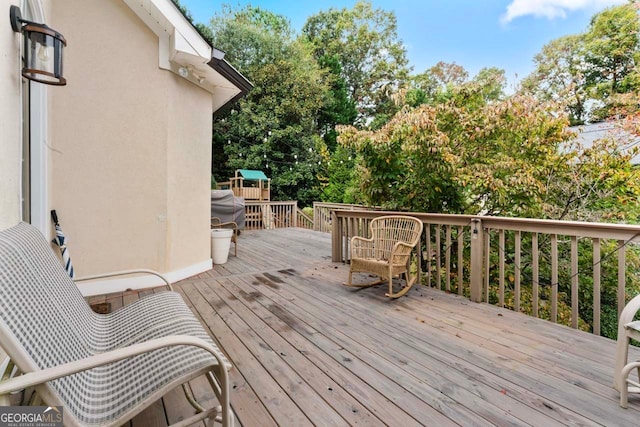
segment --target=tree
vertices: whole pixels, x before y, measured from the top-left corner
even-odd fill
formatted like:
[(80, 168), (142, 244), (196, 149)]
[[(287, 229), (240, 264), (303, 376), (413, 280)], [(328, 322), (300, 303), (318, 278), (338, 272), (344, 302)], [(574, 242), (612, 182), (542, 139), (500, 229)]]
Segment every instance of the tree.
[(355, 103), (349, 97), (346, 83), (341, 74), (341, 65), (337, 56), (325, 56), (319, 57), (318, 62), (321, 67), (328, 71), (327, 78), (330, 87), (324, 107), (320, 110), (318, 118), (318, 127), (330, 152), (332, 152), (336, 149), (337, 139), (336, 125), (343, 124), (350, 124), (354, 122), (358, 114)]
[(440, 86), (444, 88), (451, 85), (456, 86), (460, 85), (468, 79), (469, 75), (467, 71), (461, 66), (455, 63), (448, 63), (441, 61), (429, 69), (428, 72), (436, 83)]
[(543, 47), (542, 51), (534, 56), (535, 69), (532, 74), (525, 78), (522, 83), (522, 91), (537, 95), (541, 100), (558, 102), (566, 106), (569, 112), (571, 125), (583, 124), (586, 118), (586, 103), (588, 95), (585, 74), (588, 67), (585, 58), (584, 35), (569, 35), (552, 41)]
[(355, 152), (347, 147), (342, 146), (338, 146), (331, 155), (330, 160), (327, 165), (327, 172), (328, 178), (322, 193), (322, 201), (333, 203), (347, 203), (351, 204), (360, 202), (358, 188), (355, 182), (357, 174)]
[(634, 0), (622, 5), (607, 9), (593, 16), (587, 31), (583, 34), (566, 36), (555, 40), (544, 46), (542, 51), (534, 57), (536, 68), (532, 74), (522, 81), (522, 92), (536, 95), (543, 100), (550, 100), (563, 103), (569, 111), (571, 124), (581, 124), (587, 121), (599, 121), (608, 118), (616, 113), (617, 95), (636, 91), (640, 86), (640, 75), (637, 68), (640, 55), (638, 33), (640, 26), (637, 10), (638, 2)]
[(315, 58), (330, 57), (338, 58), (341, 67), (340, 74), (346, 84), (349, 98), (358, 107), (358, 121), (362, 125), (377, 114), (384, 113), (379, 106), (390, 104), (381, 102), (391, 93), (395, 92), (408, 76), (408, 63), (404, 46), (398, 38), (396, 18), (393, 13), (373, 8), (370, 2), (359, 1), (350, 9), (330, 9), (309, 17), (302, 30), (304, 37), (313, 45)]
[(602, 99), (612, 94), (628, 92), (631, 88), (626, 85), (625, 79), (635, 68), (635, 55), (638, 51), (639, 43), (638, 36), (640, 27), (638, 15), (634, 4), (630, 2), (623, 5), (607, 9), (594, 16), (591, 21), (589, 29), (585, 36), (586, 60), (589, 66), (586, 77), (588, 85), (594, 88), (596, 95)]
[(318, 171), (323, 162), (324, 143), (318, 135), (317, 118), (326, 101), (329, 88), (327, 84), (326, 74), (318, 65), (307, 44), (295, 38), (286, 18), (251, 6), (236, 11), (228, 6), (212, 19), (211, 26), (215, 46), (227, 52), (227, 58), (254, 84), (254, 88), (230, 110), (214, 117), (214, 166), (215, 176), (218, 181), (226, 181), (236, 168), (263, 169), (272, 180), (272, 197), (276, 200), (290, 199), (297, 200), (303, 206), (319, 199)]
[(407, 106), (379, 131), (359, 131), (351, 127), (342, 127), (339, 141), (360, 153), (363, 171), (359, 183), (367, 203), (398, 209), (421, 211), (496, 215), (554, 219), (633, 220), (639, 216), (637, 200), (640, 195), (640, 172), (630, 166), (630, 159), (634, 153), (621, 153), (613, 141), (600, 141), (587, 150), (570, 144), (576, 137), (567, 130), (566, 117), (560, 114), (551, 115), (549, 111), (558, 111), (558, 107), (523, 94), (500, 101), (487, 102), (481, 84), (469, 82), (456, 88), (450, 100), (443, 103), (412, 108)]
[(481, 69), (472, 81), (476, 83), (480, 88), (483, 99), (487, 102), (497, 101), (502, 100), (505, 96), (504, 90), (506, 86), (506, 82), (505, 71), (496, 67), (485, 68), (487, 67)]

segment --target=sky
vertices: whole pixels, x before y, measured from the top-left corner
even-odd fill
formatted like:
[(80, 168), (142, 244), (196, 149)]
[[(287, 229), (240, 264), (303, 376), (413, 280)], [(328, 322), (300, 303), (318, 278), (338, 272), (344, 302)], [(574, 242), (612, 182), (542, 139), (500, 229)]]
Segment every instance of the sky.
[[(582, 33), (587, 29), (590, 19), (595, 13), (613, 5), (625, 3), (626, 0), (370, 0), (375, 8), (394, 12), (397, 19), (399, 37), (405, 45), (409, 62), (414, 74), (423, 72), (440, 61), (453, 62), (463, 66), (469, 73), (471, 77), (484, 67), (496, 67), (505, 69), (510, 92), (514, 90), (517, 83), (534, 69), (533, 57), (550, 41), (565, 35)], [(226, 0), (181, 0), (182, 4), (188, 8), (196, 22), (209, 23), (210, 18), (221, 9), (222, 3), (237, 7), (250, 4), (287, 17), (295, 31), (299, 32), (308, 17), (331, 8), (341, 9), (353, 7), (357, 0), (317, 0), (313, 1), (297, 0), (280, 1), (274, 0)]]

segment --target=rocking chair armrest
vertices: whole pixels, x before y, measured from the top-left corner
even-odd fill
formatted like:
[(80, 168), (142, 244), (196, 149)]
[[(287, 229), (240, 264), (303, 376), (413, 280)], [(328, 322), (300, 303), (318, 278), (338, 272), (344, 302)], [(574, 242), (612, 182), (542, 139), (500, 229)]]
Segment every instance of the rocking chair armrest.
[(219, 350), (207, 342), (199, 338), (187, 335), (173, 335), (159, 338), (98, 354), (86, 358), (31, 372), (0, 382), (0, 399), (7, 394), (51, 381), (97, 367), (112, 363), (162, 348), (181, 345), (200, 347), (213, 355), (222, 369), (219, 369), (221, 377), (220, 379), (223, 384), (228, 384), (228, 366), (220, 355)]
[(361, 237), (359, 236), (356, 236), (352, 237), (351, 242), (352, 247), (354, 246), (367, 247), (372, 246), (373, 240), (373, 239)]
[(147, 269), (134, 269), (130, 270), (126, 270), (114, 272), (81, 277), (82, 278), (73, 278), (74, 282), (79, 282), (98, 279), (112, 277), (127, 275), (140, 274), (146, 274), (153, 275), (159, 277), (163, 281), (170, 291), (173, 291), (170, 281), (162, 274), (153, 270)]
[(354, 236), (351, 240), (350, 250), (351, 252), (351, 256), (357, 258), (366, 258), (374, 256), (374, 243), (373, 239), (369, 239), (358, 236)]

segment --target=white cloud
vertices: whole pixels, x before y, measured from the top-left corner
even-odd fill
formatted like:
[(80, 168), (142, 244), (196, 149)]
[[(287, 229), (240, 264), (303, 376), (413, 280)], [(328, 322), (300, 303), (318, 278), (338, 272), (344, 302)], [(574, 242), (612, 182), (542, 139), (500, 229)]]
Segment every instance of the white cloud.
[(506, 11), (501, 17), (501, 23), (506, 24), (519, 17), (530, 15), (551, 20), (557, 18), (566, 18), (568, 12), (584, 9), (591, 9), (595, 10), (610, 6), (624, 3), (627, 0), (512, 0), (508, 6)]

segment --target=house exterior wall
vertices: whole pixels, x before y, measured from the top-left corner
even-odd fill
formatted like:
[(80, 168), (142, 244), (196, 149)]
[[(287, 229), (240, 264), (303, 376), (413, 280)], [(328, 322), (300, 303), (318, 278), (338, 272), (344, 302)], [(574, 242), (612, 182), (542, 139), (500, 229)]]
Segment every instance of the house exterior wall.
[[(68, 41), (64, 66), (68, 85), (50, 94), (51, 153), (51, 208), (57, 210), (62, 225), (69, 238), (69, 249), (78, 276), (135, 268), (155, 269), (177, 279), (209, 269), (211, 262), (208, 235), (212, 95), (168, 71), (158, 68), (158, 37), (120, 0), (66, 0), (55, 4), (52, 19)], [(87, 289), (89, 285), (79, 285), (85, 294), (113, 292), (132, 286), (130, 281), (123, 288), (115, 281), (100, 288)]]
[[(211, 258), (210, 239), (211, 181), (212, 121), (212, 111), (211, 94), (199, 88), (186, 80), (173, 75), (170, 86), (168, 103), (169, 109), (169, 117), (167, 153), (167, 167), (169, 179), (167, 183), (168, 198), (171, 202), (168, 206), (168, 212), (167, 237), (170, 245), (169, 271), (182, 269), (196, 259), (207, 261)], [(193, 107), (200, 104), (200, 108)]]
[(3, 12), (5, 18), (0, 20), (0, 81), (0, 230), (16, 224), (21, 218), (21, 203), (20, 199), (21, 189), (21, 156), (22, 136), (20, 54), (21, 36), (13, 32), (8, 18), (10, 5), (20, 5), (19, 1), (2, 2), (7, 7)]

